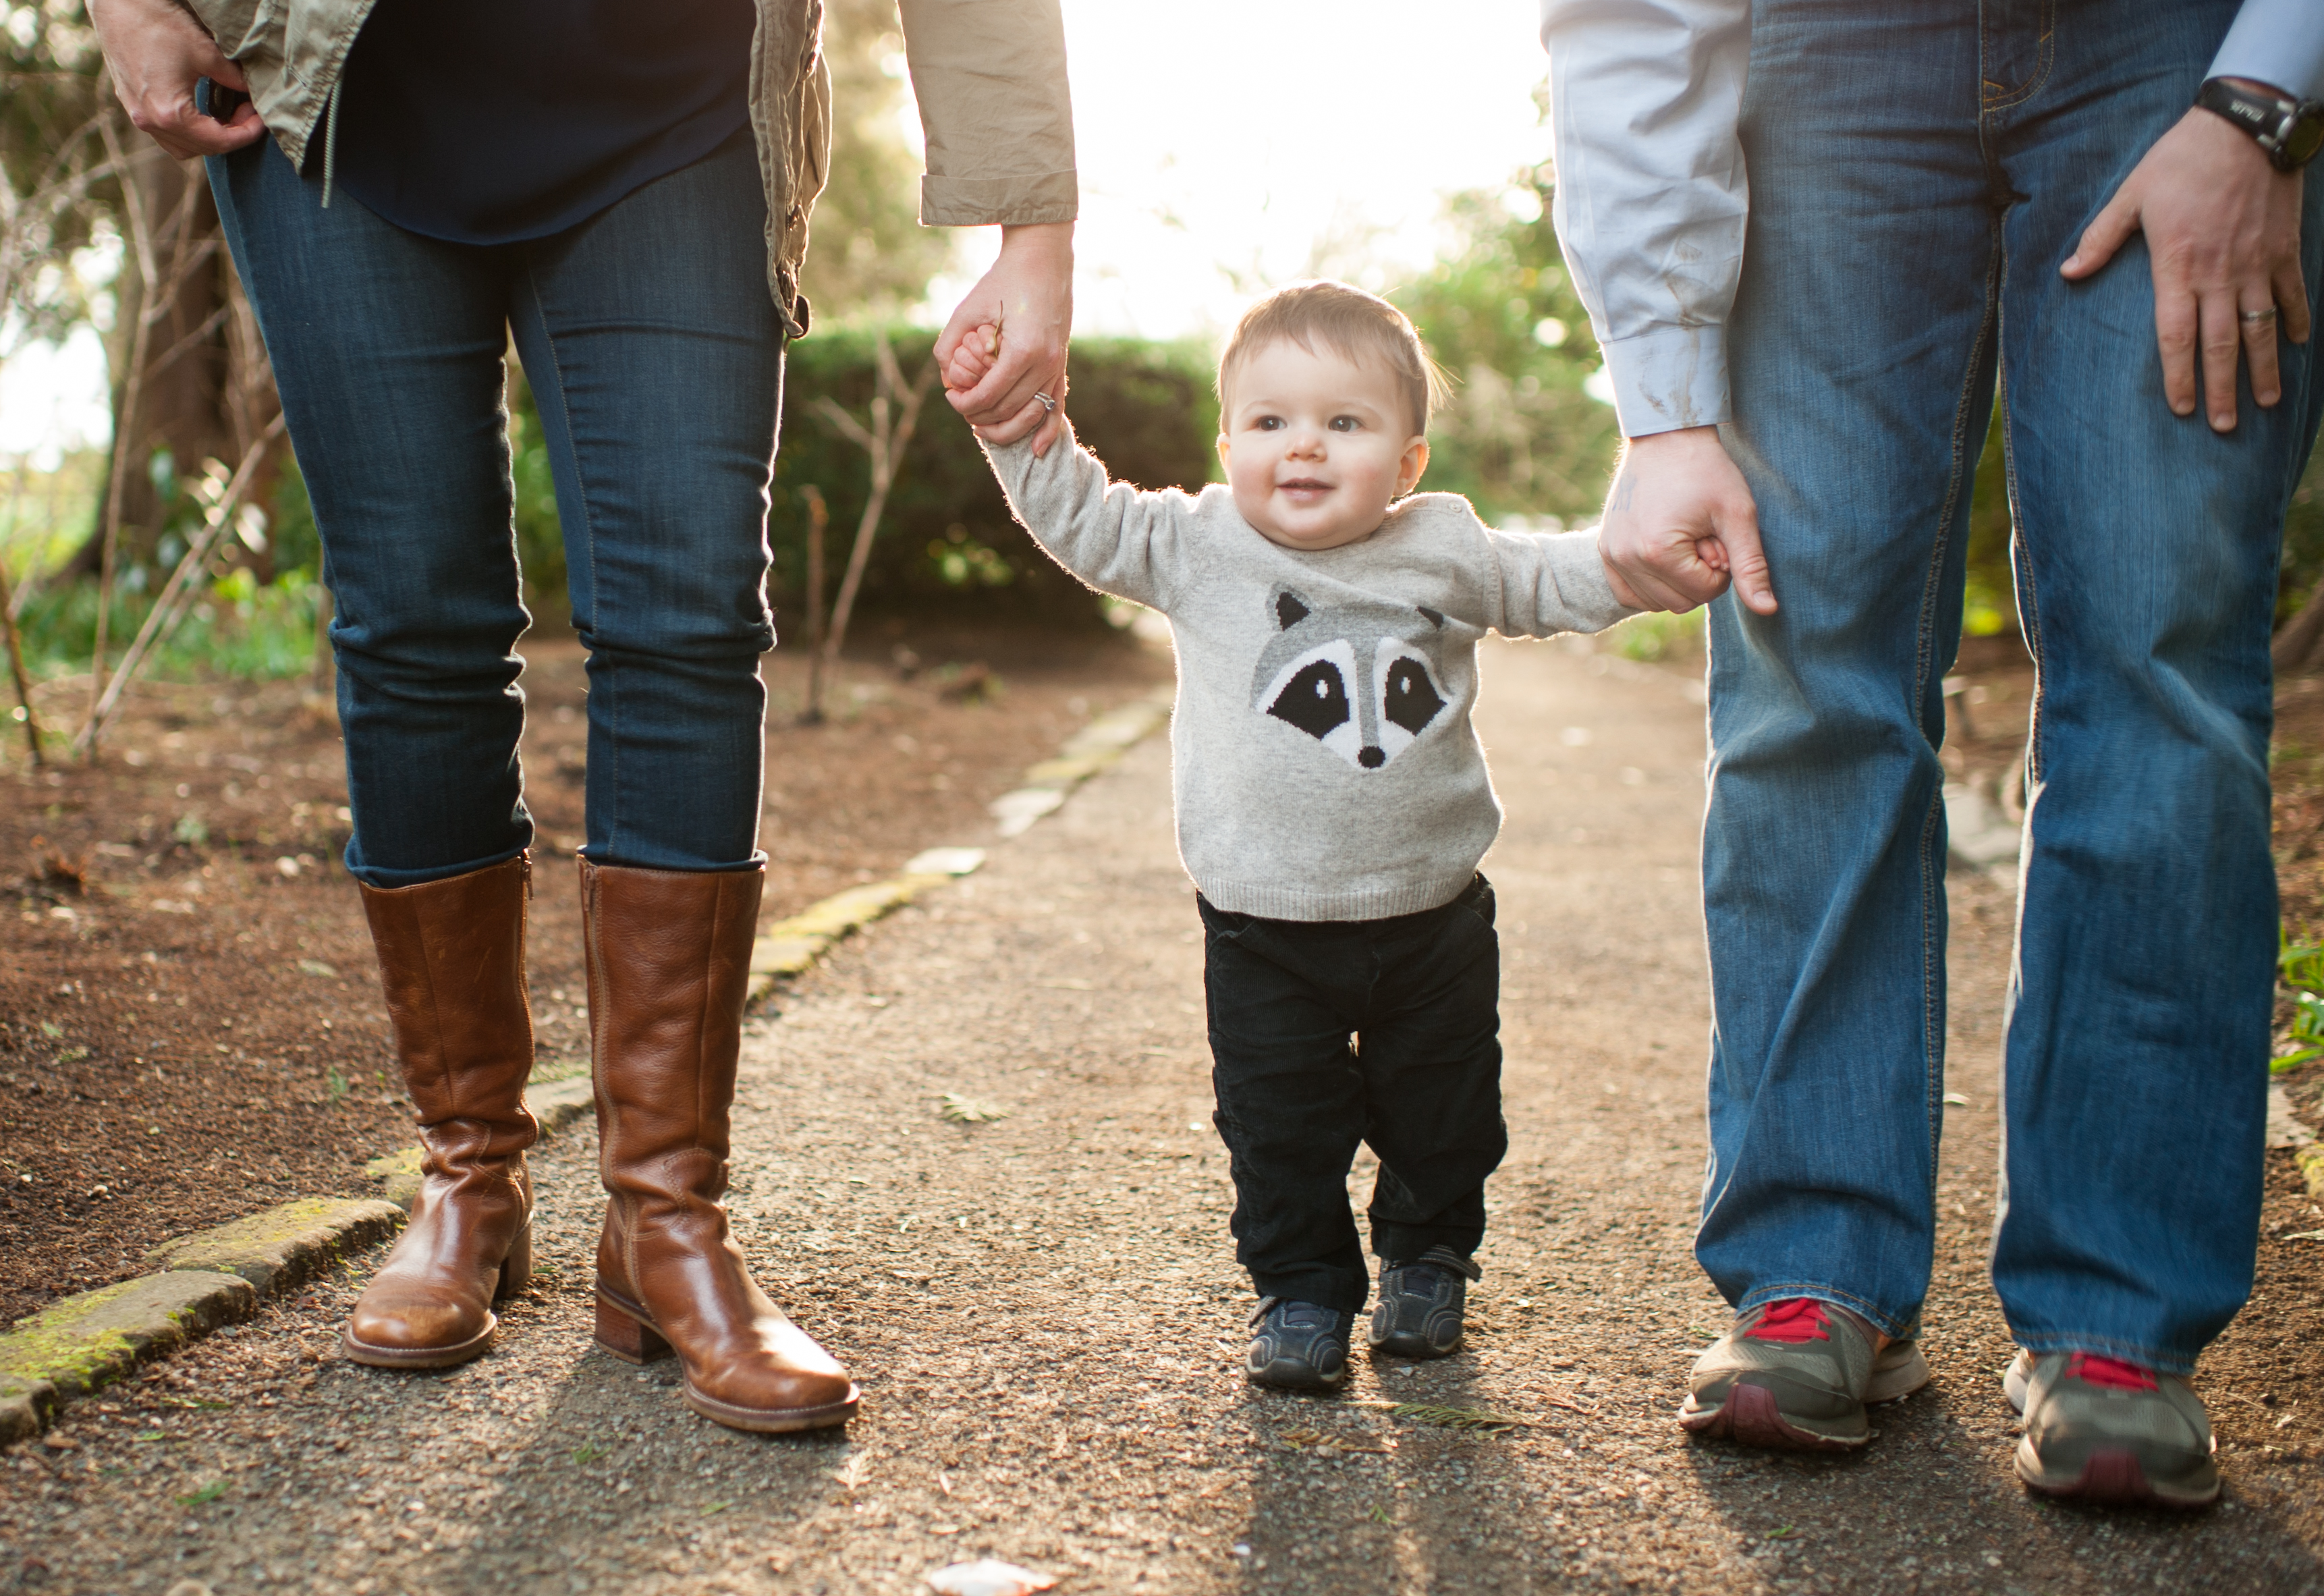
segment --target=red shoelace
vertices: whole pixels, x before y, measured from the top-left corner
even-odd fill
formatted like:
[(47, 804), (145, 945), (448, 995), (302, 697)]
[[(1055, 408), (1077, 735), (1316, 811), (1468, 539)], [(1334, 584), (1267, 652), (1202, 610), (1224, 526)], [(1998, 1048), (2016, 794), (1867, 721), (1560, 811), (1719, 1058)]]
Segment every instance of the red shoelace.
[(1828, 1319), (1824, 1305), (1816, 1299), (1800, 1298), (1770, 1303), (1759, 1322), (1747, 1333), (1748, 1337), (1785, 1343), (1799, 1343), (1829, 1338)]
[(2150, 1370), (2126, 1361), (2094, 1354), (2078, 1352), (2070, 1354), (2066, 1372), (2069, 1378), (2077, 1378), (2089, 1384), (2110, 1389), (2144, 1391), (2158, 1389), (2158, 1381)]

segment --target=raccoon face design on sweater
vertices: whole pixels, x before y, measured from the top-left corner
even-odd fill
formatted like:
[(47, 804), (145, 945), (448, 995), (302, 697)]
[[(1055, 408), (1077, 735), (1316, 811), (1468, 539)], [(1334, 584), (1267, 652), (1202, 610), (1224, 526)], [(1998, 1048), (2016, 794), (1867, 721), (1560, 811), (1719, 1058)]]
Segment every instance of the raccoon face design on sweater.
[(1430, 607), (1368, 603), (1319, 607), (1292, 589), (1277, 588), (1268, 599), (1276, 631), (1262, 651), (1253, 678), (1254, 709), (1298, 729), (1360, 770), (1380, 770), (1410, 746), (1447, 707), (1438, 650), (1445, 617)]

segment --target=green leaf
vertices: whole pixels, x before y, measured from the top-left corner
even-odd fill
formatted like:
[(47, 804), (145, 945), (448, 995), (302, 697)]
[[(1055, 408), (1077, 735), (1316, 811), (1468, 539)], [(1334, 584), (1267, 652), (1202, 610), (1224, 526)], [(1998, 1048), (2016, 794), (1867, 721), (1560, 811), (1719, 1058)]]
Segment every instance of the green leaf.
[(573, 1451), (572, 1460), (575, 1464), (585, 1466), (605, 1455), (606, 1449), (594, 1444), (585, 1444)]
[(180, 1496), (177, 1499), (181, 1506), (191, 1508), (207, 1504), (222, 1497), (226, 1489), (226, 1483), (222, 1480), (217, 1480), (188, 1495)]

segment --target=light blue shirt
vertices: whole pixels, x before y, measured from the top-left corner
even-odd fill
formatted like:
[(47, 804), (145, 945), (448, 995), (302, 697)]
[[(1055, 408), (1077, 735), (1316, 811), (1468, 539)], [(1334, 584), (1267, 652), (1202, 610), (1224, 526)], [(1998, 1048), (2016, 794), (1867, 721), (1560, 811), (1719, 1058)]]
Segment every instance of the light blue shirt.
[[(1634, 437), (1730, 420), (1724, 331), (1738, 279), (1748, 206), (1748, 180), (1737, 129), (1750, 47), (1750, 0), (1542, 0), (1542, 38), (1550, 56), (1551, 128), (1557, 180), (1552, 210), (1569, 271), (1602, 348), (1623, 432)], [(2208, 74), (2250, 78), (2305, 97), (2324, 97), (2324, 0), (2246, 0)]]
[(2303, 98), (2324, 98), (2324, 0), (2246, 0), (2206, 76), (2249, 78)]

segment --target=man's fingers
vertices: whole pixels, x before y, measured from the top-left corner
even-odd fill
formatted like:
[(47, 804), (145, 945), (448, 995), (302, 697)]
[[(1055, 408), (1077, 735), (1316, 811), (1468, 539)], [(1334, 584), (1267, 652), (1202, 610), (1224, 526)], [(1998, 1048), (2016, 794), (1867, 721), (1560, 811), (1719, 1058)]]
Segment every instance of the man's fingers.
[(2211, 427), (2219, 433), (2233, 430), (2236, 418), (2236, 373), (2244, 342), (2238, 318), (2238, 305), (2232, 292), (2218, 292), (2206, 295), (2200, 302), (2200, 355), (2207, 414)]
[(2139, 226), (2139, 206), (2126, 186), (2118, 191), (2083, 233), (2074, 252), (2061, 267), (2061, 274), (2071, 280), (2080, 280), (2096, 272), (2108, 263)]
[(1740, 602), (1756, 613), (1772, 616), (1779, 607), (1771, 583), (1769, 567), (1756, 521), (1756, 507), (1748, 503), (1738, 507), (1731, 507), (1720, 517), (1719, 538), (1726, 554), (1730, 579)]
[(2273, 302), (2278, 306), (2282, 337), (2295, 344), (2306, 344), (2310, 329), (2310, 311), (2304, 281), (2296, 257), (2278, 263), (2272, 283)]
[(2272, 303), (2258, 305), (2246, 303), (2238, 316), (2244, 355), (2249, 360), (2250, 382), (2255, 403), (2264, 408), (2273, 406), (2281, 398), (2277, 346), (2282, 314)]
[(2196, 352), (2198, 331), (2198, 306), (2192, 294), (2175, 283), (2166, 284), (2159, 273), (2154, 286), (2156, 330), (2166, 401), (2173, 413), (2183, 417), (2193, 413), (2196, 402)]

